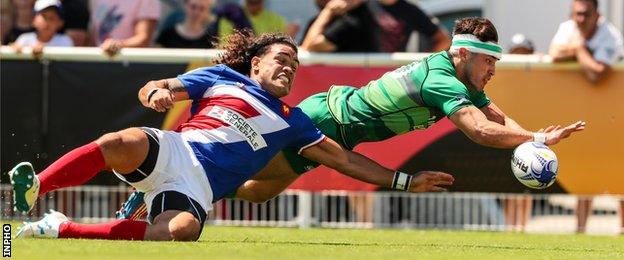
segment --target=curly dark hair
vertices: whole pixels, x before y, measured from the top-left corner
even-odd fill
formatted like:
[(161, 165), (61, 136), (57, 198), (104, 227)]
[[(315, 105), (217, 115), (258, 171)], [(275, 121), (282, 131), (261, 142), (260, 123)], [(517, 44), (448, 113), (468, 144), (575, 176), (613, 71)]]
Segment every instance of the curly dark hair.
[(494, 42), (498, 42), (498, 35), (497, 31), (495, 27), (490, 20), (480, 17), (469, 17), (456, 20), (453, 30), (453, 35), (460, 34), (471, 34), (475, 36), (480, 40), (484, 42), (492, 41)]
[(223, 64), (240, 73), (245, 75), (249, 75), (251, 68), (251, 59), (255, 56), (262, 56), (269, 50), (271, 45), (276, 44), (282, 44), (290, 46), (297, 53), (298, 49), (296, 44), (292, 38), (281, 33), (268, 33), (257, 36), (253, 36), (253, 31), (245, 29), (247, 30), (236, 30), (235, 33), (230, 35), (225, 38), (225, 43), (218, 47), (226, 52), (219, 55), (215, 62), (219, 64)]

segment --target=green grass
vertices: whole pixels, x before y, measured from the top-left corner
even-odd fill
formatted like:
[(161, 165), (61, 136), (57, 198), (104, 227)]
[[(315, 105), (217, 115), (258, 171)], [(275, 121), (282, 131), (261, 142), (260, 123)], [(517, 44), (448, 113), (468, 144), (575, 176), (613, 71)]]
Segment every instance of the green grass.
[[(199, 242), (164, 242), (118, 241), (64, 239), (13, 239), (12, 246), (13, 258), (20, 259), (90, 259), (96, 258), (117, 259), (241, 259), (386, 259), (418, 259), (479, 258), (514, 259), (522, 258), (531, 259), (587, 259), (591, 258), (608, 259), (624, 258), (624, 236), (550, 235), (541, 235), (512, 233), (415, 230), (357, 230), (335, 229), (306, 229), (231, 227), (210, 227), (206, 226)], [(17, 230), (17, 225), (13, 224), (13, 232)]]

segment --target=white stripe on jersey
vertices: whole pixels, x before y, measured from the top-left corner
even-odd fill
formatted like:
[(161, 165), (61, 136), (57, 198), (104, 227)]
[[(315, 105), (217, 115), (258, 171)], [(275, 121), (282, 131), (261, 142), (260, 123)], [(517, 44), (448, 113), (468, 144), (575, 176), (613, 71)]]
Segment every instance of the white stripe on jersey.
[[(195, 129), (182, 132), (183, 139), (188, 142), (192, 142), (211, 143), (215, 142), (226, 143), (230, 143), (244, 141), (248, 141), (244, 134), (232, 127), (226, 126), (222, 126), (217, 128), (208, 130), (204, 129)], [(279, 131), (289, 126), (282, 120), (282, 124), (276, 122), (265, 116), (260, 116), (249, 118), (248, 117), (247, 122), (255, 126), (259, 129), (260, 134), (265, 134)]]
[(326, 136), (323, 134), (320, 138), (313, 142), (306, 145), (299, 149), (300, 150), (296, 153), (300, 154), (303, 150), (315, 145), (319, 143), (324, 140)]
[(277, 131), (289, 127), (289, 125), (278, 115), (272, 110), (252, 95), (243, 89), (237, 86), (233, 85), (216, 85), (212, 87), (207, 89), (203, 96), (205, 98), (217, 96), (222, 95), (228, 95), (240, 98), (245, 101), (250, 105), (262, 116), (266, 116), (271, 122), (271, 124), (276, 124), (273, 126), (276, 130), (265, 132), (262, 133), (267, 133)]
[[(242, 135), (247, 142), (252, 148), (255, 151), (266, 147), (267, 144), (259, 130), (258, 126), (254, 123), (252, 119), (246, 118), (242, 115), (235, 111), (225, 107), (217, 106), (213, 106), (207, 115), (216, 119), (229, 125), (228, 129), (234, 129), (240, 134), (238, 135)], [(261, 118), (263, 116), (258, 116)]]

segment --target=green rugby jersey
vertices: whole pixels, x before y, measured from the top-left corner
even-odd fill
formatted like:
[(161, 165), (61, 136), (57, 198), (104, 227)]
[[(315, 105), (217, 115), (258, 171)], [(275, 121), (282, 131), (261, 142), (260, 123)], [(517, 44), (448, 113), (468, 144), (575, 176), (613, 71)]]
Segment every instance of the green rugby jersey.
[(471, 91), (455, 77), (456, 72), (446, 51), (442, 51), (431, 55), (424, 60), (411, 63), (395, 70), (384, 74), (381, 78), (370, 82), (360, 89), (348, 86), (334, 86), (327, 92), (327, 102), (330, 113), (339, 125), (339, 131), (345, 145), (350, 149), (362, 142), (379, 141), (414, 130), (427, 128), (445, 116), (449, 116), (461, 108), (473, 105), (479, 108), (483, 107), (490, 103), (484, 92)]

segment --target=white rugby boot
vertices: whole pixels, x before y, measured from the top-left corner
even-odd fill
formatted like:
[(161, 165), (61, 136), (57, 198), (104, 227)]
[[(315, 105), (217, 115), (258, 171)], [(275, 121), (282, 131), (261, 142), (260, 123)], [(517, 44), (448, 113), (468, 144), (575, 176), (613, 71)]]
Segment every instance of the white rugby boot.
[(16, 238), (26, 238), (30, 237), (43, 238), (58, 238), (60, 224), (70, 220), (63, 214), (54, 210), (50, 210), (50, 213), (44, 214), (44, 218), (39, 221), (33, 222), (24, 222), (24, 226), (21, 226), (16, 234)]

